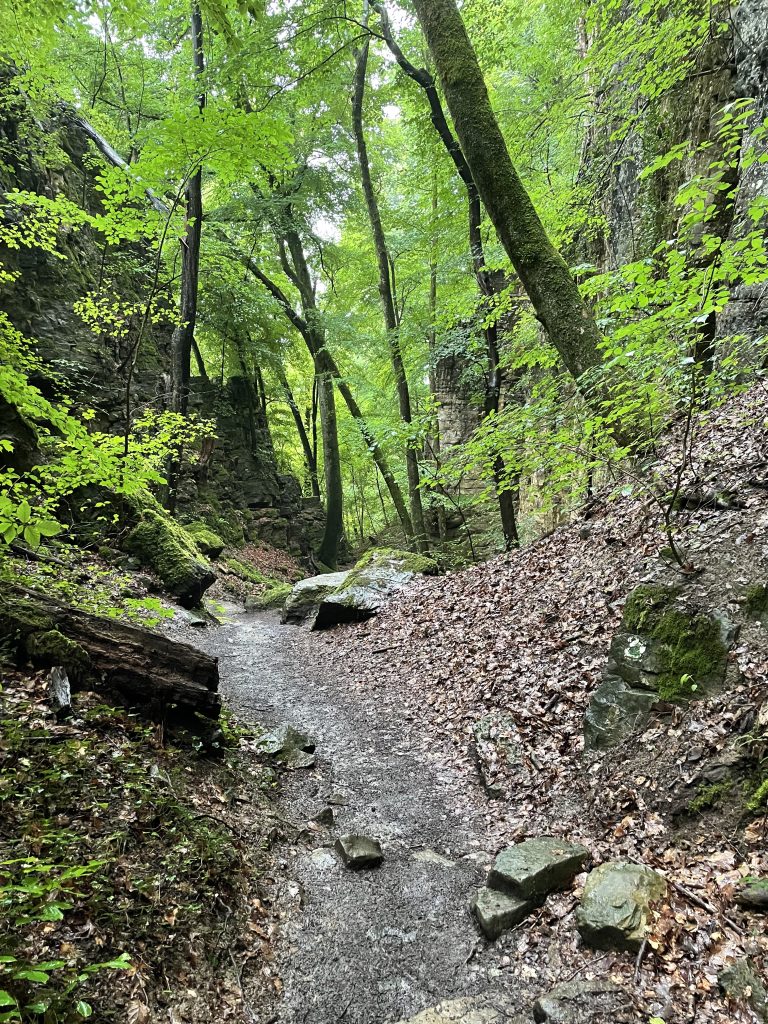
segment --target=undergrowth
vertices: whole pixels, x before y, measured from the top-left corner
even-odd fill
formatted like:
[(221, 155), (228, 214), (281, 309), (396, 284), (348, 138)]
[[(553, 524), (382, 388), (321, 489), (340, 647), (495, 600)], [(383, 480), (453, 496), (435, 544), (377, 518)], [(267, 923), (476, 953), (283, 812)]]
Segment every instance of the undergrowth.
[(170, 740), (162, 728), (100, 702), (94, 694), (77, 695), (78, 717), (61, 724), (46, 710), (44, 678), (8, 673), (0, 694), (0, 1021), (69, 1024), (95, 1015), (99, 1021), (118, 1022), (152, 1000), (151, 991), (202, 982), (200, 963), (219, 975), (230, 968), (228, 957), (243, 931), (248, 892), (263, 858), (263, 836), (243, 837), (226, 822), (227, 789), (235, 786), (233, 750), (215, 762), (202, 760), (192, 736), (180, 731)]

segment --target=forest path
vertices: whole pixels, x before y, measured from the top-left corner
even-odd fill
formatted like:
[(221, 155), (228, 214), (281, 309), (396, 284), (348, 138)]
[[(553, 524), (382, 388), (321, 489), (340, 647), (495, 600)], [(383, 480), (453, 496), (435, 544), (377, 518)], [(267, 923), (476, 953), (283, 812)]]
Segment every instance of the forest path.
[[(286, 722), (310, 734), (317, 744), (315, 768), (287, 773), (281, 788), (281, 806), (286, 817), (299, 824), (309, 821), (332, 797), (346, 801), (335, 807), (336, 825), (311, 835), (305, 844), (285, 850), (286, 893), (294, 892), (294, 905), (278, 947), (278, 963), (286, 993), (275, 1018), (283, 1024), (379, 1024), (400, 1021), (442, 1000), (480, 994), (497, 983), (501, 972), (474, 956), (481, 943), (468, 907), (484, 876), (483, 825), (476, 793), (466, 793), (466, 782), (451, 765), (451, 751), (439, 749), (380, 695), (354, 693), (348, 681), (328, 666), (327, 640), (295, 626), (282, 626), (273, 612), (239, 616), (194, 641), (220, 658), (221, 688), (226, 703), (243, 719), (270, 727)], [(354, 872), (342, 866), (332, 849), (336, 836), (350, 832), (363, 833), (381, 840), (386, 860), (378, 869)]]

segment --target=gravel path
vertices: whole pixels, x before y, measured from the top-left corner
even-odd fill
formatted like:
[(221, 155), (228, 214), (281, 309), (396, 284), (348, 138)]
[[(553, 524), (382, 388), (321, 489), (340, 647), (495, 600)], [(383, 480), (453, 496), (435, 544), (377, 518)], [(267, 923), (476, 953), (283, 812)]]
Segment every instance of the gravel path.
[[(220, 658), (221, 688), (226, 702), (242, 719), (273, 726), (286, 721), (310, 734), (317, 742), (317, 766), (287, 775), (281, 793), (283, 813), (294, 822), (307, 822), (333, 798), (337, 825), (310, 836), (305, 844), (285, 853), (285, 867), (299, 895), (277, 951), (286, 994), (276, 1019), (285, 1024), (383, 1024), (402, 1020), (442, 1000), (477, 995), (500, 983), (491, 955), (476, 956), (483, 946), (468, 910), (472, 896), (482, 882), (487, 858), (478, 794), (465, 792), (466, 783), (451, 765), (450, 752), (425, 743), (414, 725), (377, 699), (351, 691), (347, 680), (325, 669), (326, 640), (297, 627), (280, 625), (275, 614), (240, 615), (223, 627), (195, 637), (195, 643)], [(361, 831), (381, 840), (386, 858), (381, 868), (356, 873), (342, 867), (332, 849), (336, 835)]]

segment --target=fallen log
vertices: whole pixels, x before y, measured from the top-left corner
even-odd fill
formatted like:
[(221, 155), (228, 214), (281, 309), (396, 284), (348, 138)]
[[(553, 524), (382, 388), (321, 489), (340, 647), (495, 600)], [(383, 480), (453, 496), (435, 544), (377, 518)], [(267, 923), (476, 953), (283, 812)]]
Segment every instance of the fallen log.
[(132, 706), (140, 706), (155, 714), (165, 715), (174, 709), (199, 713), (209, 718), (218, 718), (220, 709), (218, 661), (189, 645), (175, 641), (144, 628), (89, 613), (17, 584), (5, 584), (0, 592), (0, 637), (7, 637), (16, 643), (19, 653), (41, 667), (61, 666), (66, 670), (74, 688), (117, 691)]

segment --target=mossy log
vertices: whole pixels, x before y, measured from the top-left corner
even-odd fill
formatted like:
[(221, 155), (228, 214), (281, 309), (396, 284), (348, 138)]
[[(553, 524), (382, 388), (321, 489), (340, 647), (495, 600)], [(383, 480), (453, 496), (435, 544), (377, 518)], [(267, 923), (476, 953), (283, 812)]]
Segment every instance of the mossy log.
[(20, 654), (41, 667), (63, 666), (75, 687), (117, 691), (130, 705), (144, 708), (155, 714), (164, 714), (173, 709), (185, 712), (196, 712), (217, 719), (221, 705), (218, 689), (218, 661), (186, 644), (176, 642), (147, 629), (92, 614), (62, 603), (39, 592), (15, 584), (5, 586), (0, 594), (0, 637), (7, 637), (16, 643)]

